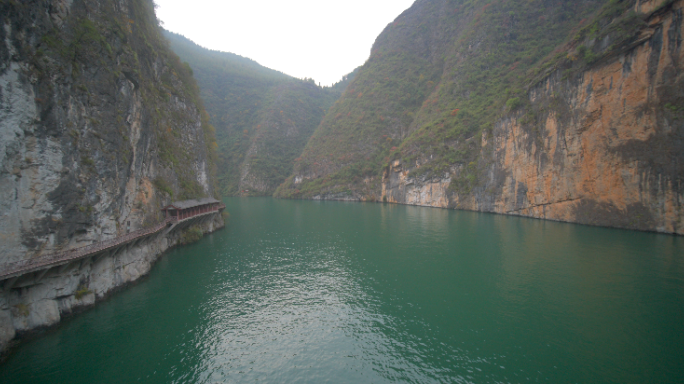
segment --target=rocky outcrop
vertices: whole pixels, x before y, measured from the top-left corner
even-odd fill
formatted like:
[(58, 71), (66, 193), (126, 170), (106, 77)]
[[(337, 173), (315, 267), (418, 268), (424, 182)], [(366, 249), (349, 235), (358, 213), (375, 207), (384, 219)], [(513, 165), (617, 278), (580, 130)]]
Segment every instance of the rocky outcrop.
[[(37, 273), (22, 276), (8, 291), (0, 284), (0, 353), (4, 350), (14, 338), (35, 330), (55, 325), (65, 317), (79, 310), (92, 305), (114, 291), (148, 274), (154, 264), (165, 251), (181, 242), (181, 232), (173, 231), (167, 235), (161, 234), (112, 256), (106, 256), (102, 258), (87, 258), (70, 264), (62, 268), (53, 268), (45, 274)], [(213, 218), (196, 227), (204, 233), (210, 233), (224, 226), (221, 215), (215, 214)]]
[(446, 205), (443, 188), (434, 188), (434, 181), (411, 178), (409, 172), (417, 167), (404, 168), (396, 163), (389, 167), (383, 180), (383, 198), (388, 201), (482, 211), (588, 224), (679, 234), (684, 234), (684, 155), (684, 98), (682, 34), (683, 1), (676, 1), (659, 8), (657, 1), (641, 1), (636, 5), (641, 11), (650, 12), (636, 44), (613, 54), (577, 74), (568, 77), (558, 70), (529, 90), (529, 105), (525, 110), (512, 113), (501, 119), (490, 132), (482, 132), (479, 160), (469, 166), (452, 166), (453, 181), (449, 189)]
[(447, 208), (449, 204), (448, 194), (448, 189), (451, 182), (451, 175), (448, 173), (441, 178), (437, 177), (422, 177), (411, 174), (411, 169), (404, 169), (401, 160), (395, 160), (388, 168), (383, 178), (381, 197), (384, 202), (399, 203), (411, 205), (439, 207), (443, 208)]
[[(11, 263), (101, 242), (161, 222), (160, 208), (171, 201), (210, 195), (215, 192), (214, 139), (207, 122), (191, 72), (169, 49), (161, 33), (151, 0), (31, 0), (0, 2), (0, 243), (0, 270)], [(59, 273), (51, 272), (34, 285), (29, 281), (0, 294), (0, 323), (7, 324), (8, 317), (14, 329), (21, 331), (52, 324), (75, 306), (82, 305), (147, 272), (153, 260), (174, 241), (161, 240), (112, 260), (100, 260), (94, 265), (82, 265)], [(7, 340), (9, 327), (0, 325), (0, 340)]]
[(152, 3), (145, 0), (87, 2), (75, 1), (2, 2), (0, 37), (0, 213), (0, 236), (4, 245), (0, 251), (0, 265), (31, 257), (97, 242), (158, 222), (161, 218), (159, 208), (172, 199), (212, 193), (211, 165), (207, 150), (208, 144), (195, 94), (187, 89), (181, 65), (160, 39)]

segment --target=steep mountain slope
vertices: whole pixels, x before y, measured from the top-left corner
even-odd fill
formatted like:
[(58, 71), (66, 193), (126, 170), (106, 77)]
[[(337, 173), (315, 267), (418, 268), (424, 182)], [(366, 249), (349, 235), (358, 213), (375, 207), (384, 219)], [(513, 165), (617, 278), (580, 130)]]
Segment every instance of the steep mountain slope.
[[(0, 270), (10, 263), (104, 241), (163, 221), (160, 208), (174, 200), (214, 195), (216, 191), (216, 160), (214, 134), (202, 109), (197, 87), (188, 68), (170, 51), (158, 25), (152, 0), (51, 0), (0, 1), (0, 197)], [(18, 330), (51, 324), (59, 320), (59, 313), (85, 303), (70, 296), (78, 289), (98, 280), (102, 289), (96, 293), (100, 297), (110, 290), (145, 273), (162, 248), (129, 255), (120, 263), (101, 259), (97, 274), (86, 260), (77, 268), (46, 277), (43, 283), (0, 290), (0, 346)], [(10, 317), (18, 306), (25, 309)]]
[[(577, 26), (582, 18), (597, 9), (602, 1), (500, 1), (420, 0), (391, 23), (376, 40), (369, 59), (343, 96), (326, 117), (304, 152), (295, 172), (297, 178), (304, 181), (296, 187), (286, 185), (281, 194), (308, 197), (319, 194), (353, 192), (349, 197), (371, 199), (379, 196), (382, 167), (407, 139), (427, 146), (445, 140), (462, 142), (493, 123), (497, 113), (506, 102), (506, 97), (521, 93), (520, 76), (563, 41), (573, 27)], [(467, 149), (459, 147), (459, 151), (450, 151), (446, 163), (469, 157)], [(428, 139), (419, 139), (422, 133), (428, 131)], [(438, 153), (431, 153), (433, 161)]]
[(9, 219), (0, 224), (3, 235), (2, 259), (6, 261), (29, 254), (38, 254), (121, 233), (127, 221), (137, 227), (157, 219), (159, 207), (172, 196), (180, 199), (213, 194), (212, 132), (201, 116), (201, 104), (191, 74), (168, 49), (158, 27), (151, 0), (132, 0), (120, 3), (102, 0), (93, 2), (2, 2), (0, 39), (2, 105), (0, 123), (2, 127), (2, 210)]
[(348, 81), (343, 81), (331, 87), (318, 88), (312, 80), (300, 80), (261, 66), (254, 61), (234, 54), (208, 50), (177, 34), (166, 32), (172, 48), (182, 59), (190, 64), (196, 77), (212, 123), (217, 129), (220, 177), (222, 191), (227, 194), (259, 195), (272, 194), (276, 187), (292, 172), (294, 159), (298, 156), (330, 105), (340, 96)]
[[(501, 1), (419, 0), (377, 38), (369, 60), (310, 140), (293, 175), (276, 191), (277, 196), (306, 198), (372, 200), (487, 211), (585, 223), (681, 233), (681, 158), (680, 81), (681, 1)], [(599, 175), (611, 175), (604, 181)]]

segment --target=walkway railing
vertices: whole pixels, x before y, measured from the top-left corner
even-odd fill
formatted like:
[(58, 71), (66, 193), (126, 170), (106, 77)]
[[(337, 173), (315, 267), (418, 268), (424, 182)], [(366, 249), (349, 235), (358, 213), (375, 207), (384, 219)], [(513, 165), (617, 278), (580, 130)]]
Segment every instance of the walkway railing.
[(176, 217), (171, 217), (167, 218), (162, 222), (152, 227), (142, 229), (111, 239), (101, 242), (60, 252), (23, 260), (16, 262), (7, 264), (0, 273), (0, 280), (3, 280), (13, 275), (21, 274), (38, 270), (76, 260), (112, 249), (133, 241), (137, 239), (149, 236), (158, 232), (170, 225), (176, 224), (204, 214), (218, 212), (226, 207), (223, 203), (215, 209), (204, 212), (198, 213), (190, 217), (187, 217), (179, 221)]

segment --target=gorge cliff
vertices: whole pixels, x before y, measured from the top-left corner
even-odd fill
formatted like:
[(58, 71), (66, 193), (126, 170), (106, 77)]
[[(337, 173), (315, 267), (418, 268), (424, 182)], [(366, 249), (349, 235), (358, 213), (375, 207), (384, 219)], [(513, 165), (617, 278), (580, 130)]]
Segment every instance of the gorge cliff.
[(682, 1), (471, 1), (419, 0), (377, 38), (370, 58), (313, 135), (291, 177), (276, 192), (277, 197), (378, 201), (509, 214), (586, 224), (683, 234), (684, 126), (684, 99), (682, 79)]
[(191, 66), (201, 89), (200, 93), (205, 103), (210, 121), (216, 128), (218, 147), (219, 182), (222, 193), (226, 195), (270, 195), (292, 172), (295, 161), (327, 111), (347, 86), (350, 75), (331, 87), (320, 87), (311, 79), (298, 79), (260, 65), (254, 61), (235, 54), (206, 49), (177, 34), (165, 32), (172, 49)]
[[(16, 263), (100, 242), (160, 223), (165, 219), (160, 209), (172, 201), (216, 195), (216, 141), (190, 70), (169, 48), (156, 19), (152, 0), (30, 0), (0, 2), (0, 240), (0, 270)], [(38, 276), (28, 276), (4, 285), (0, 293), (0, 351), (16, 333), (54, 324), (65, 314), (80, 306), (88, 305), (117, 287), (145, 275), (161, 252), (179, 241), (179, 234), (126, 250), (115, 258), (88, 260)], [(206, 232), (223, 225), (223, 220), (218, 217), (203, 225)]]

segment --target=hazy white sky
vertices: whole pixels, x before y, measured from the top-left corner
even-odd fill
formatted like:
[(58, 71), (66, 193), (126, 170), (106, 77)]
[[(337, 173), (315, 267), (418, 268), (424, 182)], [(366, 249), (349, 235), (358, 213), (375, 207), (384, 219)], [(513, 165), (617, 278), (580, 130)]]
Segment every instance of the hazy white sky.
[(181, 34), (206, 48), (235, 53), (252, 59), (265, 66), (299, 78), (312, 78), (323, 85), (330, 85), (366, 61), (373, 43), (383, 29), (414, 2), (414, 0), (352, 0), (340, 1), (318, 0), (155, 0), (158, 6), (157, 14), (166, 29)]

